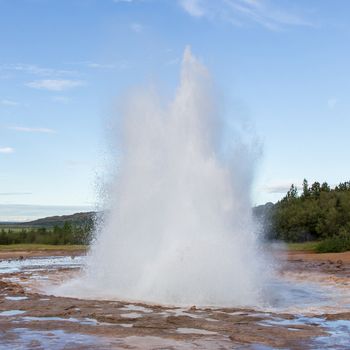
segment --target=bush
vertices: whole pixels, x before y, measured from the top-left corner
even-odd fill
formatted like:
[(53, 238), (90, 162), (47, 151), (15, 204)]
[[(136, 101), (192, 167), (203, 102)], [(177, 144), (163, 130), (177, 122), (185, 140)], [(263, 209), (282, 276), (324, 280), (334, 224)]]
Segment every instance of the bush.
[(350, 234), (344, 230), (340, 230), (342, 231), (337, 235), (320, 242), (316, 248), (316, 251), (320, 253), (335, 252), (340, 252), (349, 251), (350, 249)]

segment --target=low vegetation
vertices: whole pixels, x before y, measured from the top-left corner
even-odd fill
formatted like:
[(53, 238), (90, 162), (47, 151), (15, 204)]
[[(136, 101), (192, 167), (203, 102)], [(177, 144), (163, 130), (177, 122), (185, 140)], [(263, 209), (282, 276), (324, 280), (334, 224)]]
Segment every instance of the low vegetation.
[(88, 244), (91, 240), (94, 226), (94, 222), (91, 217), (85, 222), (78, 225), (73, 224), (66, 220), (62, 226), (55, 225), (52, 228), (48, 227), (37, 227), (33, 226), (31, 227), (3, 226), (0, 230), (0, 245), (23, 244), (34, 244), (67, 245), (83, 245)]
[(0, 251), (54, 251), (52, 250), (59, 251), (69, 251), (86, 250), (88, 246), (84, 245), (59, 245), (39, 244), (35, 244), (26, 243), (22, 244), (12, 244), (0, 245)]
[(321, 243), (317, 241), (310, 241), (308, 242), (289, 243), (287, 245), (288, 250), (293, 251), (317, 251), (318, 247), (318, 245)]
[(349, 234), (344, 235), (340, 234), (342, 235), (335, 236), (327, 239), (319, 243), (316, 248), (316, 251), (320, 253), (333, 252), (341, 252), (350, 251), (350, 238)]

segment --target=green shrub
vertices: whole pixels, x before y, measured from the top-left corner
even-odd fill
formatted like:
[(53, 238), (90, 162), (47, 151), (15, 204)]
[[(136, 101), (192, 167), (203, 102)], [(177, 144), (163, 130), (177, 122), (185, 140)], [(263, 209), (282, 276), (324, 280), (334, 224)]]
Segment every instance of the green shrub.
[(339, 234), (330, 238), (328, 238), (320, 242), (316, 248), (316, 251), (320, 253), (335, 252), (340, 252), (349, 251), (350, 249), (350, 233), (343, 229), (341, 230), (340, 230)]

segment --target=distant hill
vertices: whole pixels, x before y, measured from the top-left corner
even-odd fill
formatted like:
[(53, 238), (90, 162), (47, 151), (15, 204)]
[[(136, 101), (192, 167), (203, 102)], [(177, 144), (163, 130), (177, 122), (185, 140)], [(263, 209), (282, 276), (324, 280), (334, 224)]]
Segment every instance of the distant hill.
[[(54, 216), (47, 217), (27, 222), (0, 222), (0, 227), (28, 227), (41, 228), (39, 227), (51, 228), (55, 226), (63, 226), (65, 222), (68, 222), (75, 226), (79, 226), (83, 225), (90, 220), (94, 220), (98, 213), (93, 211), (91, 212), (83, 212), (75, 213), (70, 215)], [(257, 206), (252, 208), (254, 217), (256, 218), (258, 222), (264, 226), (268, 223), (271, 213), (274, 207), (274, 204), (270, 202), (266, 203), (267, 204)]]
[(63, 226), (65, 222), (68, 222), (75, 226), (79, 226), (83, 225), (90, 220), (94, 219), (96, 215), (96, 212), (81, 212), (70, 215), (56, 216), (47, 217), (35, 220), (29, 222), (17, 223), (19, 222), (13, 223), (0, 223), (0, 227), (2, 226), (29, 227), (44, 227), (48, 228), (56, 226)]

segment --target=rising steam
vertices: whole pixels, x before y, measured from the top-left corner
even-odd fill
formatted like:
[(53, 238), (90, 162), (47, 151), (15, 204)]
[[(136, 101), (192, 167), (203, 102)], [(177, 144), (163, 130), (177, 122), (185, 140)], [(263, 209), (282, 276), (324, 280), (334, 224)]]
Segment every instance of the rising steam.
[(226, 124), (218, 117), (216, 109), (209, 72), (186, 48), (183, 58), (180, 83), (173, 101), (166, 108), (154, 92), (133, 93), (125, 102), (122, 110), (123, 118), (120, 126), (122, 138), (120, 142), (121, 155), (109, 205), (111, 209), (97, 236), (89, 254), (85, 271), (78, 284), (84, 286), (84, 291), (77, 289), (81, 296), (88, 295), (94, 297), (113, 298), (170, 304), (223, 305), (235, 306), (256, 304), (260, 301), (265, 269), (251, 217), (250, 191), (253, 172), (252, 165), (254, 156), (237, 134), (232, 141), (226, 138), (223, 145)]

